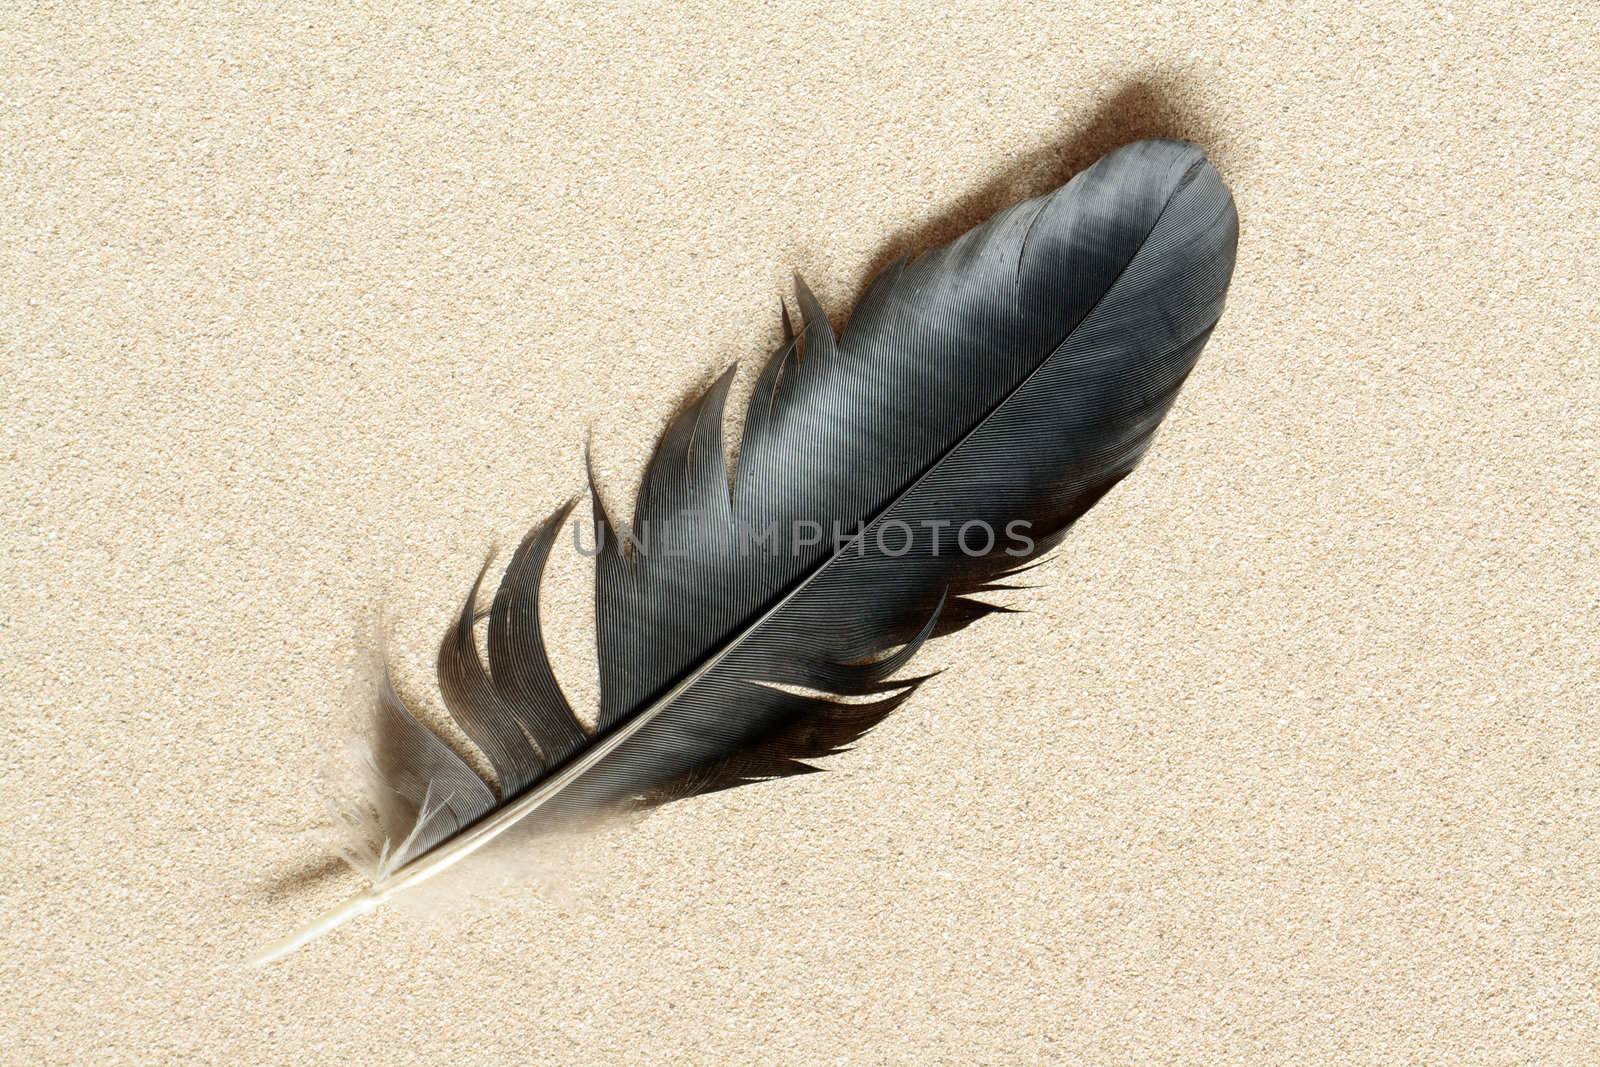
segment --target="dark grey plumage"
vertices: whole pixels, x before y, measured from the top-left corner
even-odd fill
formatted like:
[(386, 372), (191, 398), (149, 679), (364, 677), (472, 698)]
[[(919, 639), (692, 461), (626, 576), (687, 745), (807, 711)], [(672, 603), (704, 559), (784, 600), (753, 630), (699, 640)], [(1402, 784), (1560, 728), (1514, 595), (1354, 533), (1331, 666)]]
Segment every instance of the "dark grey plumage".
[[(713, 789), (815, 769), (807, 762), (847, 746), (911, 695), (919, 680), (891, 680), (924, 642), (1000, 610), (975, 598), (1056, 545), (1069, 527), (1139, 461), (1219, 317), (1234, 264), (1237, 220), (1229, 192), (1196, 147), (1151, 140), (1117, 150), (1051, 195), (1014, 206), (945, 247), (890, 267), (874, 281), (839, 338), (804, 285), (796, 286), (803, 327), (764, 367), (749, 404), (737, 473), (730, 481), (720, 436), (730, 371), (667, 427), (644, 477), (630, 528), (656, 539), (650, 552), (630, 551), (596, 495), (592, 502), (597, 539), (596, 596), (602, 710), (594, 733), (581, 726), (552, 674), (539, 630), (538, 591), (545, 560), (571, 504), (531, 531), (511, 560), (487, 613), (487, 665), (476, 646), (477, 582), (439, 653), (439, 684), (452, 715), (495, 768), (497, 794), (385, 691), (386, 736), (374, 763), (402, 805), (389, 804), (389, 854), (380, 878), (579, 762), (601, 742), (632, 731), (529, 815), (540, 820), (628, 801)], [(971, 542), (1025, 520), (1031, 548), (1001, 537), (976, 553)], [(775, 555), (749, 535), (773, 529), (785, 542)], [(794, 552), (795, 530), (821, 530), (820, 541)]]

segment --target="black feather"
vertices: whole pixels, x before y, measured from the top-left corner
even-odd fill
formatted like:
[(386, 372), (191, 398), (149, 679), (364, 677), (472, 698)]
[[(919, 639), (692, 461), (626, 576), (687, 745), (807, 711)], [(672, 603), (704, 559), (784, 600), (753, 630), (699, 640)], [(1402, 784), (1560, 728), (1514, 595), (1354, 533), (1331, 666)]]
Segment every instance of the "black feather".
[[(570, 504), (531, 532), (511, 560), (488, 611), (486, 666), (475, 641), (477, 582), (439, 653), (439, 682), (451, 714), (494, 767), (499, 796), (387, 695), (384, 710), (409, 742), (387, 747), (380, 771), (407, 802), (391, 812), (389, 873), (413, 860), (421, 867), (474, 820), (498, 827), (503, 812), (539, 819), (807, 772), (812, 760), (842, 750), (911, 696), (919, 679), (890, 681), (923, 644), (1001, 609), (977, 599), (1042, 555), (1140, 460), (1217, 321), (1234, 265), (1238, 223), (1229, 191), (1198, 149), (1182, 142), (1144, 141), (1114, 152), (1053, 194), (1015, 206), (942, 248), (889, 267), (871, 284), (847, 330), (837, 338), (812, 293), (797, 281), (800, 328), (766, 363), (749, 402), (738, 468), (730, 479), (720, 432), (731, 370), (668, 425), (646, 470), (631, 524), (616, 523), (592, 492), (601, 701), (597, 729), (582, 728), (552, 675), (539, 630), (538, 597), (543, 566)], [(1023, 521), (1029, 545), (1000, 534)]]

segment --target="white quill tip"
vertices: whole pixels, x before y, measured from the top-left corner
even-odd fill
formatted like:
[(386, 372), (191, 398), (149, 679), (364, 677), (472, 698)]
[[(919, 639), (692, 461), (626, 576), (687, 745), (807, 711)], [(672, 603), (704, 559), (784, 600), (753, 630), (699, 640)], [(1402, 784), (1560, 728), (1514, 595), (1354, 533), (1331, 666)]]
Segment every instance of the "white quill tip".
[(367, 892), (352, 898), (341, 905), (329, 911), (288, 936), (265, 947), (250, 958), (250, 966), (263, 967), (309, 943), (348, 921), (375, 909), (383, 898), (371, 892)]

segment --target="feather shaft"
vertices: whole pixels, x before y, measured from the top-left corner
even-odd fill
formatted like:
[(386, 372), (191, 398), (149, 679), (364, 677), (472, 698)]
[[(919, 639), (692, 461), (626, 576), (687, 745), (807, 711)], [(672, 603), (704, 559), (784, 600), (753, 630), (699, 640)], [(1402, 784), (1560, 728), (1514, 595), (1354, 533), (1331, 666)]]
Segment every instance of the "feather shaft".
[[(739, 464), (731, 479), (719, 432), (730, 370), (667, 426), (645, 473), (632, 524), (643, 531), (695, 516), (676, 551), (627, 550), (590, 481), (596, 536), (596, 614), (602, 714), (592, 736), (576, 718), (549, 667), (536, 611), (543, 564), (571, 502), (526, 536), (488, 612), (476, 609), (480, 575), (439, 652), (439, 686), (452, 715), (494, 767), (497, 791), (383, 690), (369, 801), (378, 830), (350, 850), (374, 877), (371, 888), (255, 957), (266, 964), (450, 869), (524, 823), (541, 834), (576, 816), (818, 770), (807, 761), (841, 752), (907, 698), (921, 679), (889, 680), (925, 642), (1002, 609), (971, 598), (1030, 565), (1139, 462), (1216, 323), (1233, 267), (1238, 218), (1224, 184), (1195, 147), (1173, 142), (1141, 142), (1113, 153), (1053, 194), (1006, 211), (943, 248), (888, 268), (873, 284), (844, 337), (836, 336), (812, 294), (796, 282), (804, 327), (766, 364), (750, 402)], [(1020, 551), (1000, 550), (993, 531), (1020, 523), (1030, 533)], [(487, 617), (489, 664), (481, 662), (474, 627)], [(974, 525), (990, 538), (974, 551), (965, 538)], [(906, 533), (897, 551), (882, 536), (893, 526)], [(791, 552), (779, 555), (779, 529), (789, 529)], [(932, 531), (913, 552), (912, 527)]]

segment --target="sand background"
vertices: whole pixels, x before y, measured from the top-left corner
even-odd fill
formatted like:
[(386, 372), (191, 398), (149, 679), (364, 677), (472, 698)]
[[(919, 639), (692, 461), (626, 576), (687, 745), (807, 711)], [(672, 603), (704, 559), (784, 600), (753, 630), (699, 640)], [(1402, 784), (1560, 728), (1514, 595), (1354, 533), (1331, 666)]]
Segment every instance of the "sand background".
[[(4, 557), (0, 676), (8, 730), (0, 766), (0, 1062), (55, 1063), (1593, 1063), (1600, 1059), (1600, 701), (1596, 337), (1599, 18), (1590, 4), (1541, 4), (960, 6), (426, 6), (395, 10), (162, 5), (8, 6), (0, 16), (0, 501)], [(1182, 135), (1206, 146), (1236, 192), (1243, 233), (1229, 310), (1145, 466), (1090, 515), (1012, 615), (969, 630), (923, 657), (946, 671), (829, 773), (677, 805), (593, 849), (590, 894), (566, 905), (523, 891), (473, 900), (444, 921), (375, 915), (262, 974), (229, 963), (356, 888), (317, 841), (324, 808), (310, 775), (341, 742), (352, 656), (386, 608), (404, 686), (431, 716), (431, 650), (481, 557), (579, 487), (587, 434), (607, 493), (626, 503), (655, 431), (686, 392), (741, 359), (740, 396), (777, 333), (777, 300), (798, 268), (841, 322), (872, 270), (1056, 184), (1119, 142)], [(550, 595), (560, 671), (592, 695), (586, 588), (570, 567)]]

